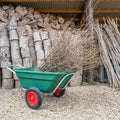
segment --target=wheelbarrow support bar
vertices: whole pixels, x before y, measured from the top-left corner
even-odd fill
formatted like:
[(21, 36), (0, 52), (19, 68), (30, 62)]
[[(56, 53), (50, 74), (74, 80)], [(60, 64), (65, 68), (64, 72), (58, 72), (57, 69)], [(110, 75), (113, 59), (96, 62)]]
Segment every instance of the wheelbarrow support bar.
[[(54, 93), (59, 87), (66, 77), (70, 76), (71, 75), (76, 74), (74, 73), (70, 73), (66, 75), (65, 75), (56, 87), (53, 91), (54, 92), (50, 93), (51, 95), (54, 94)], [(70, 81), (69, 79), (68, 81), (64, 87), (63, 89), (66, 88), (66, 87)]]
[(15, 74), (17, 74), (9, 67), (15, 67), (16, 66), (21, 68), (25, 68), (23, 66), (19, 65), (8, 65), (7, 68), (9, 70)]

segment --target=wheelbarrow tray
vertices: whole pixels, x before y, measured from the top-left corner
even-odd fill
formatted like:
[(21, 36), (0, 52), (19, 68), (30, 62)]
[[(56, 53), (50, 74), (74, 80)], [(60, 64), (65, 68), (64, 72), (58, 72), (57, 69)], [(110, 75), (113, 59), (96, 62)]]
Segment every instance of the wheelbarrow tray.
[[(29, 67), (31, 68), (27, 68), (15, 69), (14, 70), (16, 74), (19, 79), (22, 89), (23, 88), (27, 89), (31, 87), (35, 87), (39, 89), (39, 90), (43, 92), (52, 93), (56, 87), (65, 75), (69, 74), (69, 73), (75, 73), (76, 71), (59, 72), (43, 72), (35, 70), (38, 68), (36, 67)], [(74, 74), (72, 74), (68, 76), (67, 76), (59, 86), (57, 89), (63, 89), (69, 81), (70, 79), (73, 75)]]

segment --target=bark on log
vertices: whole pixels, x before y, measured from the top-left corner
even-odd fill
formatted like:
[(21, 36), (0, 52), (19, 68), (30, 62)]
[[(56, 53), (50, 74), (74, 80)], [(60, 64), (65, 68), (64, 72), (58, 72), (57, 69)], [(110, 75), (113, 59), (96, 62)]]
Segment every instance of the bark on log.
[(13, 13), (11, 17), (9, 22), (9, 26), (13, 27), (13, 25), (16, 29), (17, 27), (17, 18), (18, 20), (17, 15), (16, 13)]
[(30, 58), (23, 58), (23, 65), (25, 68), (32, 67), (32, 59)]
[(6, 28), (6, 24), (0, 24), (1, 29), (0, 30), (0, 47), (9, 47), (9, 43), (8, 36)]
[(34, 17), (32, 13), (29, 13), (24, 17), (27, 18), (31, 21), (34, 21)]
[(81, 66), (79, 71), (75, 73), (75, 75), (71, 78), (70, 87), (80, 87), (80, 86), (82, 82), (82, 77), (83, 71), (82, 66)]
[(43, 49), (42, 42), (35, 42), (35, 51), (38, 52), (41, 50), (43, 51)]
[(12, 79), (3, 79), (2, 84), (2, 88), (5, 89), (12, 89), (14, 85), (14, 80)]
[(11, 40), (19, 40), (18, 35), (16, 30), (11, 30), (9, 31), (10, 39)]
[(9, 43), (8, 38), (7, 36), (3, 36), (1, 37), (0, 38), (0, 47), (9, 47)]
[(0, 50), (2, 58), (10, 58), (10, 48), (8, 47), (1, 47), (1, 52)]
[(23, 36), (27, 36), (28, 35), (26, 30), (24, 26), (23, 27), (23, 23), (19, 22), (18, 25), (17, 30), (19, 37)]
[(49, 19), (50, 23), (54, 23), (52, 22), (57, 18), (53, 15), (50, 15), (49, 17), (50, 21)]
[[(21, 65), (22, 67), (22, 59), (20, 58), (16, 58), (12, 60), (13, 64), (17, 65)], [(20, 68), (16, 66), (14, 67), (12, 68), (14, 69), (18, 69)]]
[(1, 61), (1, 68), (5, 68), (7, 65), (11, 65), (11, 63), (10, 58), (2, 58)]
[(41, 41), (42, 40), (40, 35), (38, 31), (36, 31), (33, 33), (34, 41), (34, 42)]
[(29, 39), (28, 47), (29, 46), (30, 47), (34, 47), (33, 32), (32, 29), (30, 25), (25, 25), (25, 27), (27, 31)]
[(34, 13), (34, 9), (31, 7), (29, 7), (28, 10), (29, 13), (33, 14)]
[(45, 17), (44, 20), (45, 25), (47, 23), (49, 23), (49, 17)]
[(1, 32), (5, 32), (4, 31), (6, 28), (7, 24), (5, 23), (0, 22), (0, 31), (1, 35), (0, 33), (1, 36), (3, 34)]
[(10, 71), (6, 68), (2, 68), (2, 78), (4, 79), (6, 79), (9, 78), (7, 79), (12, 78), (12, 72)]
[(27, 15), (28, 11), (27, 11), (26, 7), (23, 7), (19, 6), (17, 7), (16, 8), (16, 12), (20, 14), (22, 17), (26, 15)]
[(56, 40), (58, 37), (58, 31), (51, 28), (50, 30), (49, 28), (49, 34), (51, 41)]
[(30, 55), (32, 59), (32, 66), (36, 66), (37, 63), (36, 60), (35, 48), (33, 47), (29, 47), (30, 49)]
[(34, 14), (34, 18), (37, 19), (42, 18), (40, 14), (38, 13), (39, 14)]
[(15, 13), (15, 12), (14, 8), (8, 8), (10, 9), (6, 10), (6, 12), (9, 16), (8, 17), (9, 21), (10, 19)]
[(28, 36), (21, 36), (20, 39), (20, 48), (24, 48), (28, 47), (29, 40)]
[(38, 27), (39, 27), (43, 28), (44, 26), (44, 24), (40, 22), (37, 23)]
[(15, 40), (14, 40), (10, 42), (11, 46), (11, 53), (12, 59), (20, 59), (21, 58), (20, 54), (19, 41)]
[(22, 58), (30, 58), (30, 49), (27, 47), (23, 48), (21, 48), (21, 54)]
[(5, 11), (9, 9), (9, 6), (7, 5), (3, 5), (2, 9), (3, 7), (3, 11), (4, 9)]
[(37, 61), (42, 60), (43, 60), (45, 59), (44, 55), (44, 51), (42, 50), (40, 50), (36, 52), (37, 57)]
[(62, 28), (63, 27), (59, 24), (55, 25), (52, 25), (51, 27), (56, 30), (61, 30)]
[(13, 74), (13, 79), (15, 80), (19, 80), (19, 78), (15, 75), (17, 74)]
[(40, 32), (42, 40), (46, 40), (49, 39), (48, 32), (49, 31), (43, 31), (41, 32)]
[[(35, 31), (33, 35), (34, 35), (35, 48), (36, 52), (37, 60), (37, 66), (40, 66), (43, 62), (44, 57), (44, 53), (42, 45), (42, 40), (38, 31)], [(41, 61), (42, 61), (42, 62), (41, 63)]]
[(6, 12), (1, 8), (0, 9), (0, 20), (3, 22), (8, 22), (7, 16), (8, 16)]
[(51, 40), (49, 39), (47, 40), (45, 40), (43, 41), (44, 45), (45, 57), (46, 58), (47, 58), (50, 52), (51, 48)]
[(61, 25), (62, 24), (64, 23), (64, 19), (62, 17), (58, 17), (58, 21)]
[(21, 88), (21, 86), (19, 80), (15, 80), (15, 88)]

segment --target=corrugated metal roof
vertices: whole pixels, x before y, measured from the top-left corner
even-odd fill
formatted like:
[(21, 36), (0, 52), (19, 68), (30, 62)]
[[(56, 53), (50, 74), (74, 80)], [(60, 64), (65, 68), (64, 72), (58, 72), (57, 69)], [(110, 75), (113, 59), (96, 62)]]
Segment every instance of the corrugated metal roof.
[(40, 8), (41, 9), (45, 8), (46, 9), (50, 9), (50, 8), (54, 9), (58, 8), (56, 9), (70, 9), (75, 8), (79, 9), (83, 7), (85, 3), (86, 2), (77, 2), (79, 1), (73, 2), (62, 2), (58, 1), (60, 2), (10, 2), (6, 4), (10, 4), (10, 3), (16, 6), (19, 5), (25, 6), (28, 7), (32, 7), (36, 9)]
[(120, 4), (120, 0), (119, 1), (119, 2), (94, 2), (94, 6), (98, 8), (104, 9), (113, 8), (120, 8)]

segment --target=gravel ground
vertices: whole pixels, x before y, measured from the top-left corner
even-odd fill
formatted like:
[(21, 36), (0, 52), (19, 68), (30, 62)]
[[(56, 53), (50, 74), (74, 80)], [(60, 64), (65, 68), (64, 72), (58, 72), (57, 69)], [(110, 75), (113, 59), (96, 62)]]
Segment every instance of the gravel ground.
[(4, 90), (0, 89), (0, 120), (120, 120), (120, 91), (116, 91), (106, 85), (100, 85), (102, 84), (94, 86), (90, 85), (86, 86), (82, 86), (78, 88), (75, 87), (69, 88), (68, 87), (64, 96), (60, 98), (58, 98), (51, 96), (44, 95), (43, 99), (43, 103), (39, 110), (34, 110), (29, 108), (26, 104), (24, 98), (25, 92), (20, 90), (21, 89)]

